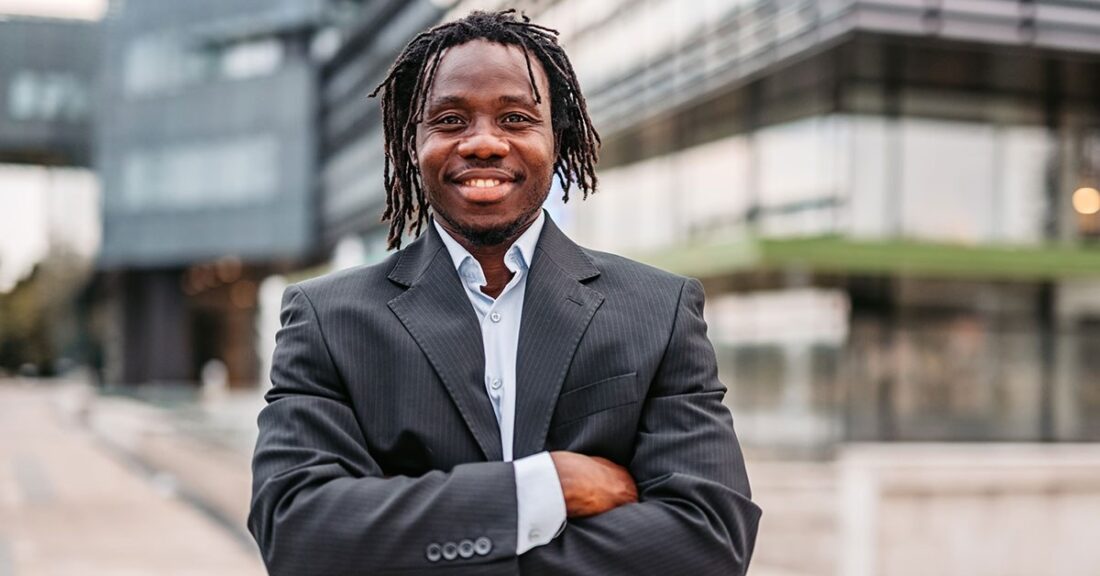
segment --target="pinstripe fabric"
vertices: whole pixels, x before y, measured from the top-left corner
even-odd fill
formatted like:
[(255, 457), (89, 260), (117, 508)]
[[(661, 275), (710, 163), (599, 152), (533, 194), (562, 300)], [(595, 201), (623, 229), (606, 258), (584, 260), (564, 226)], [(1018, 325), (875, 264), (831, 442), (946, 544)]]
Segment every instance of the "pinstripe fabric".
[[(519, 341), (514, 457), (563, 448), (606, 458), (627, 466), (639, 485), (641, 503), (575, 521), (553, 542), (515, 557), (516, 502), (512, 465), (500, 461), (499, 430), (484, 389), (480, 331), (457, 275), (434, 228), (380, 265), (338, 273), (290, 287), (285, 296), (267, 406), (260, 415), (249, 526), (272, 574), (740, 574), (748, 567), (760, 512), (751, 501), (746, 472), (723, 395), (702, 315), (703, 296), (700, 284), (608, 254), (577, 248), (548, 219), (531, 265)], [(483, 538), (493, 543), (488, 554), (433, 559), (431, 545)]]

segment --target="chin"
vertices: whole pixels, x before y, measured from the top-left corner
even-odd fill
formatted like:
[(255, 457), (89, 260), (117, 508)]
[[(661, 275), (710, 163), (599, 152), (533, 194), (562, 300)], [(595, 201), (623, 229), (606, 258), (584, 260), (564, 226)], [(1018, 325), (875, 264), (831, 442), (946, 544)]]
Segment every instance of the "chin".
[(458, 227), (459, 233), (472, 244), (478, 246), (496, 246), (510, 239), (519, 226), (514, 223), (509, 223), (503, 226), (489, 227)]
[(456, 232), (472, 244), (476, 246), (495, 246), (509, 240), (532, 219), (532, 214), (525, 213), (511, 220), (503, 220), (499, 218), (473, 219), (467, 220), (453, 219), (444, 214), (439, 214)]

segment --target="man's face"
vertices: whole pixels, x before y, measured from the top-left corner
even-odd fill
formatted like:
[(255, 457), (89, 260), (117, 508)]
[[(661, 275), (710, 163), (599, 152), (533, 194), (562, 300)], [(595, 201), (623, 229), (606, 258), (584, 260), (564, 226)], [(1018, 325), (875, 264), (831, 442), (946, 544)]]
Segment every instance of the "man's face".
[(547, 76), (536, 57), (531, 54), (531, 64), (542, 101), (535, 103), (523, 51), (519, 47), (476, 40), (446, 50), (440, 61), (426, 104), (422, 122), (416, 128), (416, 148), (422, 182), (433, 210), (444, 227), (478, 246), (496, 245), (513, 238), (536, 218), (550, 188), (556, 154), (551, 118), (550, 95)]

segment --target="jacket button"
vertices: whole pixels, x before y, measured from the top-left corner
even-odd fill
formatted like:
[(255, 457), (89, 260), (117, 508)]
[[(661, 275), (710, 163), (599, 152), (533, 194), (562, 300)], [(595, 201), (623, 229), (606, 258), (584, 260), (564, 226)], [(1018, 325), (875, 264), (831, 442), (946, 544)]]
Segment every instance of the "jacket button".
[(440, 545), (436, 543), (430, 543), (426, 549), (426, 558), (431, 562), (436, 562), (440, 560), (442, 556), (442, 551)]
[(487, 537), (478, 537), (474, 544), (474, 547), (476, 554), (483, 556), (487, 555), (492, 549), (492, 544), (491, 540)]
[(453, 542), (446, 542), (442, 547), (442, 555), (444, 559), (449, 561), (453, 560), (457, 557), (458, 553), (458, 549), (457, 545)]
[(475, 544), (470, 540), (466, 539), (461, 541), (458, 546), (458, 553), (460, 557), (465, 558), (469, 558), (473, 556), (475, 552)]

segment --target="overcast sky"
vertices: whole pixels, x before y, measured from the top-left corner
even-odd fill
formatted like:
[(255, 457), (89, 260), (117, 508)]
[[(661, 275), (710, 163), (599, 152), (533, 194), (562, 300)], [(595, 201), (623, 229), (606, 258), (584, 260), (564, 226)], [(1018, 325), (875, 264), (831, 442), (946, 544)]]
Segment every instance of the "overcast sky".
[(32, 166), (0, 165), (0, 293), (10, 290), (16, 282), (30, 272), (33, 266), (45, 256), (52, 242), (86, 258), (94, 258), (100, 244), (99, 192), (97, 179), (92, 171), (79, 168), (60, 168), (48, 169)]
[(101, 18), (108, 0), (0, 0), (0, 14), (12, 14), (72, 18), (95, 20)]

